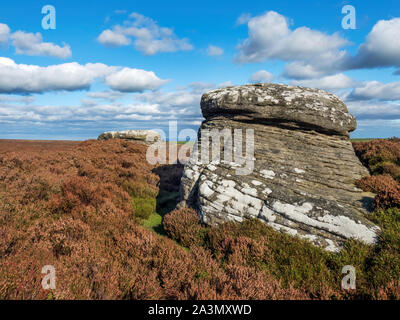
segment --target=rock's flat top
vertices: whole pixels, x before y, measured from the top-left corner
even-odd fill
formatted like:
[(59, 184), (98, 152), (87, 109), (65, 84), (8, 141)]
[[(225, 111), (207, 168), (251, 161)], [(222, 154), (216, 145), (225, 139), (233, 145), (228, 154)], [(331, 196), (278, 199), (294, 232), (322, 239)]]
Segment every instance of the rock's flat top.
[(203, 115), (206, 119), (210, 119), (216, 116), (225, 116), (234, 120), (244, 120), (254, 122), (265, 122), (272, 121), (284, 123), (294, 123), (298, 126), (347, 136), (352, 131), (356, 129), (356, 121), (354, 117), (350, 115), (345, 104), (338, 98), (334, 95), (322, 90), (293, 86), (273, 84), (255, 84), (232, 87), (228, 87), (208, 92), (203, 95), (201, 101), (201, 106)]
[(124, 131), (113, 131), (105, 132), (100, 135), (99, 134), (98, 140), (119, 139), (123, 139), (140, 141), (147, 142), (155, 142), (161, 140), (161, 137), (159, 133), (155, 131), (149, 130), (128, 130)]

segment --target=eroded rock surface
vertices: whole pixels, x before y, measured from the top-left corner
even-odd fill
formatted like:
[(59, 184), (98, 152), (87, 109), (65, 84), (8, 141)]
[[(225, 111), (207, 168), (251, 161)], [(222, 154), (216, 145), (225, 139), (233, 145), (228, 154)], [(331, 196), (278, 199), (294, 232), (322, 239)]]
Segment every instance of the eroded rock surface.
[[(265, 84), (224, 88), (204, 94), (201, 102), (202, 112), (206, 119), (199, 130), (199, 138), (196, 147), (198, 152), (193, 152), (191, 161), (186, 164), (181, 184), (181, 205), (196, 207), (203, 222), (213, 225), (217, 225), (225, 221), (242, 221), (246, 218), (258, 218), (277, 230), (304, 238), (331, 251), (338, 251), (346, 239), (354, 238), (369, 244), (374, 243), (379, 229), (364, 216), (374, 194), (364, 193), (354, 185), (354, 181), (369, 174), (359, 161), (348, 138), (349, 132), (356, 128), (355, 118), (348, 113), (346, 105), (333, 95), (320, 90), (280, 85)], [(237, 158), (226, 161), (223, 156), (228, 147), (234, 150), (237, 146), (237, 141), (233, 138), (233, 147), (221, 138), (220, 152), (208, 161), (201, 160), (201, 135), (206, 131), (215, 129), (222, 130), (227, 128), (233, 132), (237, 129), (242, 129), (244, 138), (246, 129), (254, 129), (254, 146), (253, 169), (249, 174), (237, 175)], [(243, 137), (243, 157), (249, 144)], [(210, 148), (216, 144), (210, 143)]]
[(147, 143), (159, 141), (161, 140), (161, 137), (159, 133), (155, 131), (149, 130), (127, 130), (125, 131), (115, 131), (105, 132), (100, 135), (99, 134), (98, 140), (120, 139), (133, 140)]

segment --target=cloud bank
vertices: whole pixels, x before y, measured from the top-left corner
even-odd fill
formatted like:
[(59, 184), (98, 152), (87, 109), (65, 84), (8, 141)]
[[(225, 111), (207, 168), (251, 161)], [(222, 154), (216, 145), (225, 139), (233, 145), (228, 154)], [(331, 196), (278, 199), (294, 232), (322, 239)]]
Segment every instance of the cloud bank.
[(362, 44), (358, 48), (357, 52), (353, 57), (343, 48), (352, 44), (337, 33), (328, 34), (305, 27), (291, 29), (287, 18), (277, 12), (269, 11), (262, 15), (254, 17), (246, 16), (246, 20), (240, 18), (241, 22), (247, 21), (248, 33), (248, 38), (237, 45), (237, 53), (234, 60), (238, 63), (254, 63), (272, 60), (286, 61), (285, 69), (283, 75), (288, 78), (299, 80), (320, 78), (340, 73), (348, 70), (387, 67), (400, 67), (400, 18), (394, 18), (390, 20), (381, 20), (376, 23)]
[(165, 84), (169, 80), (163, 80), (156, 76), (154, 72), (139, 69), (125, 68), (110, 66), (100, 63), (90, 63), (83, 65), (76, 62), (54, 65), (43, 67), (34, 65), (16, 64), (12, 59), (8, 58), (0, 57), (0, 93), (16, 93), (20, 94), (41, 93), (51, 91), (71, 91), (88, 89), (95, 80), (102, 81), (111, 88), (118, 91), (129, 92), (142, 92), (146, 90), (155, 90)]
[(104, 30), (97, 38), (98, 42), (107, 47), (112, 47), (127, 46), (133, 42), (135, 49), (146, 55), (154, 55), (161, 52), (171, 52), (192, 50), (193, 47), (187, 38), (178, 38), (174, 33), (173, 29), (165, 27), (161, 27), (152, 19), (135, 12), (129, 15), (129, 20), (124, 21), (123, 25), (116, 25), (109, 29)]
[(265, 70), (260, 70), (252, 75), (249, 80), (249, 82), (253, 83), (270, 82), (274, 79), (274, 75), (269, 72)]
[(219, 56), (223, 54), (224, 52), (225, 51), (221, 48), (217, 46), (211, 45), (209, 45), (207, 49), (207, 54), (210, 56)]
[(22, 31), (17, 31), (11, 34), (11, 29), (5, 24), (0, 23), (0, 45), (8, 45), (10, 40), (15, 49), (15, 54), (21, 54), (33, 56), (49, 56), (56, 57), (62, 59), (66, 59), (72, 56), (72, 53), (69, 45), (64, 43), (62, 47), (58, 45), (54, 44), (50, 42), (44, 42), (43, 38), (41, 33), (29, 33)]

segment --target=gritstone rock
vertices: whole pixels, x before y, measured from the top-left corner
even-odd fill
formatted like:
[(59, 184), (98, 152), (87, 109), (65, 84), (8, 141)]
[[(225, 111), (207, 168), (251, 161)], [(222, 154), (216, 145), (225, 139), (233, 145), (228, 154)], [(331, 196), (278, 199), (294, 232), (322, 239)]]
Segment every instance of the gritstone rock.
[[(181, 206), (190, 206), (196, 208), (202, 221), (210, 225), (217, 225), (227, 221), (242, 221), (247, 218), (258, 218), (277, 230), (306, 239), (330, 251), (338, 251), (346, 239), (352, 238), (371, 244), (375, 242), (379, 229), (365, 217), (374, 194), (363, 192), (354, 185), (355, 180), (370, 174), (356, 157), (348, 133), (356, 129), (356, 120), (348, 111), (346, 105), (337, 97), (322, 90), (271, 84), (257, 84), (225, 88), (205, 93), (201, 100), (202, 113), (206, 119), (201, 125), (198, 138), (191, 160), (186, 164), (181, 182)], [(203, 132), (231, 132), (231, 140), (221, 138), (220, 144), (210, 140), (210, 146), (201, 146), (203, 133)], [(245, 159), (254, 161), (248, 174), (238, 174), (238, 163), (242, 165)], [(239, 146), (241, 156), (226, 160), (224, 156), (227, 150), (234, 154)], [(254, 145), (246, 141), (245, 136), (250, 128), (254, 133)], [(254, 147), (254, 152), (249, 159), (244, 155), (246, 147)], [(200, 156), (206, 149), (213, 156), (206, 162)], [(242, 131), (242, 141), (233, 133), (238, 129)]]
[(161, 137), (159, 133), (155, 131), (149, 130), (127, 130), (125, 131), (115, 131), (105, 132), (100, 135), (99, 134), (98, 140), (120, 139), (131, 140), (148, 143), (153, 142), (160, 141)]

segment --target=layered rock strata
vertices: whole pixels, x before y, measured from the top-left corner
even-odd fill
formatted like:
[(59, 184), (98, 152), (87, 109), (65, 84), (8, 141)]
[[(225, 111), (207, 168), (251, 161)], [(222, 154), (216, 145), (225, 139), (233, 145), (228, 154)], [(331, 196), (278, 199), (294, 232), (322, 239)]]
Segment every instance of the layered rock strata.
[[(338, 251), (346, 239), (354, 238), (369, 244), (375, 243), (379, 229), (365, 217), (374, 194), (364, 193), (354, 185), (354, 181), (369, 174), (355, 155), (348, 133), (356, 128), (356, 121), (342, 101), (333, 95), (321, 90), (270, 84), (259, 84), (225, 88), (205, 93), (201, 101), (202, 113), (206, 119), (199, 128), (199, 136), (191, 160), (186, 164), (181, 182), (181, 206), (191, 206), (197, 209), (200, 217), (205, 224), (216, 225), (228, 221), (242, 221), (247, 218), (258, 218), (277, 230), (307, 239), (313, 243), (330, 251)], [(206, 145), (205, 133), (223, 133), (219, 143), (212, 141)], [(202, 156), (205, 152), (211, 155), (206, 162)], [(240, 173), (241, 167), (251, 169)], [(250, 140), (245, 138), (246, 134), (254, 137)], [(246, 148), (255, 150), (248, 154)]]

